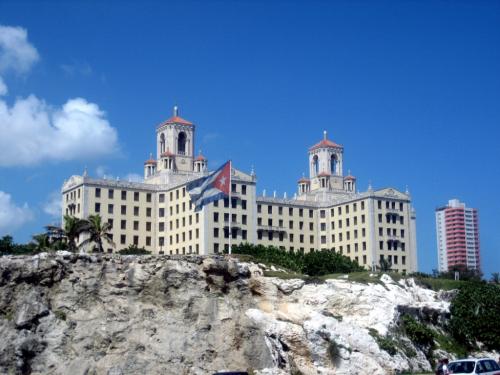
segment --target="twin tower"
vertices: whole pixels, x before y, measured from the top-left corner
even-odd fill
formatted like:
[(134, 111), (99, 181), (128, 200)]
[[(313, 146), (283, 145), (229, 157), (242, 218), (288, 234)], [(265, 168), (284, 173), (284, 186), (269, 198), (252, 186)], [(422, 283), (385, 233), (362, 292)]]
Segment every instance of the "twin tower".
[[(155, 159), (151, 156), (144, 164), (144, 177), (147, 179), (161, 173), (202, 173), (208, 170), (208, 160), (202, 155), (194, 156), (195, 125), (179, 116), (178, 108), (174, 107), (173, 116), (158, 125), (156, 131), (157, 150)], [(303, 177), (298, 181), (298, 195), (303, 199), (320, 192), (341, 193), (352, 193), (356, 191), (356, 178), (350, 175), (343, 177), (343, 146), (329, 140), (324, 130), (323, 139), (309, 149), (309, 178)]]

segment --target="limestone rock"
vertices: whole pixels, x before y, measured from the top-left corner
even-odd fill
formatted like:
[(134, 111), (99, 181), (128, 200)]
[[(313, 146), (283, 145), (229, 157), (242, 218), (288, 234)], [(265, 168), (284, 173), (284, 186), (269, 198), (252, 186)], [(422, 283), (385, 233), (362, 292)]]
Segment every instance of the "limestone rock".
[(406, 312), (439, 320), (449, 312), (449, 299), (417, 285), (411, 280), (396, 282), (387, 275), (369, 285), (350, 282), (348, 278), (312, 284), (299, 280), (284, 280), (262, 276), (265, 266), (240, 262), (230, 257), (214, 256), (210, 257), (93, 255), (58, 252), (54, 254), (40, 254), (32, 257), (4, 256), (0, 260), (0, 373), (73, 375), (190, 374), (206, 375), (219, 371), (252, 371), (257, 374), (389, 374), (395, 371), (430, 371), (430, 365), (417, 348), (412, 359), (400, 352), (392, 356), (380, 349), (368, 329), (373, 327), (383, 336), (394, 328), (401, 313)]

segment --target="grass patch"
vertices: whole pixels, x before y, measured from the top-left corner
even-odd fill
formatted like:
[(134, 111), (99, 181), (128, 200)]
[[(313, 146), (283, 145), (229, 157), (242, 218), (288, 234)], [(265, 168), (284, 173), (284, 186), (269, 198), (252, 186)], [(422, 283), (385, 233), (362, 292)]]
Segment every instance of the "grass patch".
[(426, 287), (435, 291), (444, 290), (451, 290), (458, 289), (462, 286), (468, 283), (468, 281), (456, 280), (449, 279), (433, 278), (415, 278), (416, 283), (421, 286)]
[(466, 347), (458, 342), (450, 335), (448, 336), (438, 332), (436, 332), (434, 337), (439, 347), (447, 352), (455, 354), (458, 358), (466, 358), (468, 355), (468, 351)]

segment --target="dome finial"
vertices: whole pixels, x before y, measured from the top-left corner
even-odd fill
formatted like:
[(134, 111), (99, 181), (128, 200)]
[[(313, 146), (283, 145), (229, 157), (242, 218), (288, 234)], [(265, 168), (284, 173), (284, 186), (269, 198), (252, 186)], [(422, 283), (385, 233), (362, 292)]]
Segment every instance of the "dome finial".
[(174, 117), (178, 117), (178, 107), (176, 104), (173, 108), (173, 115)]
[(328, 139), (327, 138), (327, 131), (325, 130), (324, 129), (323, 134), (324, 140)]

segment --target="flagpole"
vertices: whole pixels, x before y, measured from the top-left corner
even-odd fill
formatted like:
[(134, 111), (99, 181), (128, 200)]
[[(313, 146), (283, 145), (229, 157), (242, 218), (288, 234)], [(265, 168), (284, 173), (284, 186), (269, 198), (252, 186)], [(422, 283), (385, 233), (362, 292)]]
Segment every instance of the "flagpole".
[(229, 161), (229, 211), (229, 221), (228, 225), (229, 235), (229, 255), (231, 255), (232, 251), (232, 225), (231, 227), (232, 221), (232, 200), (231, 196), (232, 188), (232, 163), (230, 159)]

